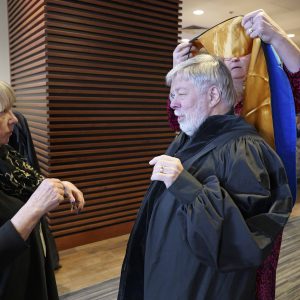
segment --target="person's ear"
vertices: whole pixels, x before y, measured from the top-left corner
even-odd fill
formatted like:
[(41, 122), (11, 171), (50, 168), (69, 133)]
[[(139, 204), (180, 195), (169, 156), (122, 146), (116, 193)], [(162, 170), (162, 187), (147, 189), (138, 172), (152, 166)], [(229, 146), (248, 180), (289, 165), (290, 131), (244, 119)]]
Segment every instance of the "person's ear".
[(219, 89), (215, 86), (211, 86), (208, 91), (209, 101), (209, 107), (213, 108), (214, 107), (221, 101), (221, 95)]

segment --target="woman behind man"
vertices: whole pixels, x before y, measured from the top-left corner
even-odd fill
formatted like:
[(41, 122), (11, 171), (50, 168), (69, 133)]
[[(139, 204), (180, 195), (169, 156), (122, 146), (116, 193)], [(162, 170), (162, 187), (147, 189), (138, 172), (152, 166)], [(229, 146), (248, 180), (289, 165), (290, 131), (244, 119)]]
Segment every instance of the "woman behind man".
[(68, 199), (78, 212), (84, 207), (84, 199), (82, 194), (72, 183), (55, 179), (46, 179), (25, 162), (21, 155), (7, 144), (17, 120), (12, 111), (12, 107), (15, 100), (14, 90), (4, 82), (0, 80), (0, 300), (24, 299), (39, 300), (53, 300), (58, 299), (58, 294), (54, 274), (51, 266), (50, 257), (47, 253), (47, 242), (44, 238), (42, 229), (44, 225), (43, 216), (55, 208), (63, 201)]
[[(245, 15), (242, 21), (242, 25), (248, 35), (252, 38), (259, 38), (266, 43), (271, 44), (279, 56), (282, 61), (284, 69), (289, 79), (292, 89), (295, 102), (295, 108), (297, 113), (300, 113), (300, 50), (295, 43), (291, 40), (280, 26), (274, 22), (271, 17), (267, 15), (262, 9), (248, 13)], [(243, 84), (249, 67), (250, 55), (246, 55), (241, 57), (236, 57), (226, 58), (224, 61), (231, 72), (236, 90), (238, 95), (238, 99), (235, 105), (235, 113), (240, 114), (242, 109), (243, 93)], [(173, 65), (176, 65), (185, 60), (190, 56), (190, 52), (197, 52), (198, 50), (190, 43), (180, 43), (175, 49), (173, 53)], [(168, 109), (170, 120), (172, 120), (171, 127), (178, 131), (178, 126), (176, 120), (172, 114), (172, 110)]]

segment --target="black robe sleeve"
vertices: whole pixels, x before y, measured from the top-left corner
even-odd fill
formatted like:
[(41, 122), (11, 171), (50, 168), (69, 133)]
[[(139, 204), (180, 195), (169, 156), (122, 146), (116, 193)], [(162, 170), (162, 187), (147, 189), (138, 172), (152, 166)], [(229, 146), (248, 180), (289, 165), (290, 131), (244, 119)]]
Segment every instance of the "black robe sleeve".
[(23, 205), (22, 201), (14, 197), (9, 196), (0, 190), (0, 270), (6, 266), (12, 263), (15, 258), (20, 255), (29, 247), (27, 243), (21, 237), (13, 225), (10, 220), (18, 211)]
[(263, 142), (241, 138), (234, 142), (229, 143), (211, 154), (215, 163), (215, 175), (211, 175), (201, 182), (197, 179), (203, 176), (195, 171), (193, 175), (184, 170), (169, 189), (181, 204), (178, 214), (185, 233), (185, 239), (194, 254), (205, 264), (221, 271), (230, 271), (254, 267), (258, 267), (270, 252), (273, 242), (287, 221), (292, 207), (292, 198), (283, 166), (276, 153)]
[(9, 220), (5, 224), (0, 227), (0, 269), (4, 268), (8, 265), (18, 256), (25, 250), (29, 247), (28, 246), (27, 243), (23, 240), (13, 225)]

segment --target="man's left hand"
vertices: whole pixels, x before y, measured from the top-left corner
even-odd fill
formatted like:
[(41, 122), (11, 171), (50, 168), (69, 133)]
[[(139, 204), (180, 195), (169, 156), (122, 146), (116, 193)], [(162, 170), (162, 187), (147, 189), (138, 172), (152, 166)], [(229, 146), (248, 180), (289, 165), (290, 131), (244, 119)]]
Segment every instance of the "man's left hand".
[(154, 157), (149, 163), (149, 164), (154, 166), (151, 178), (152, 181), (156, 180), (164, 182), (167, 188), (169, 188), (175, 181), (181, 173), (183, 171), (183, 167), (180, 160), (177, 158), (166, 155), (159, 155), (161, 156)]

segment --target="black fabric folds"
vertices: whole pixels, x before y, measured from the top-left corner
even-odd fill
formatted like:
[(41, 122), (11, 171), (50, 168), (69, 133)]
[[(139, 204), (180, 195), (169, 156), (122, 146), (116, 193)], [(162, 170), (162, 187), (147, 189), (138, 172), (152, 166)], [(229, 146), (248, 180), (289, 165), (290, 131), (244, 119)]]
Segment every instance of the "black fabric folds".
[[(270, 252), (274, 241), (283, 228), (288, 219), (292, 206), (292, 200), (284, 168), (276, 153), (256, 134), (255, 130), (242, 119), (231, 115), (209, 117), (191, 139), (180, 133), (168, 150), (166, 154), (179, 157), (185, 169), (169, 189), (161, 189), (158, 197), (154, 182), (151, 189), (145, 197), (129, 241), (121, 275), (119, 300), (163, 300), (167, 299), (190, 300), (209, 300), (222, 299), (226, 300), (255, 299), (255, 286), (256, 270)], [(230, 132), (230, 141), (220, 138)], [(137, 278), (144, 278), (136, 287)], [(141, 256), (135, 256), (139, 248)]]

